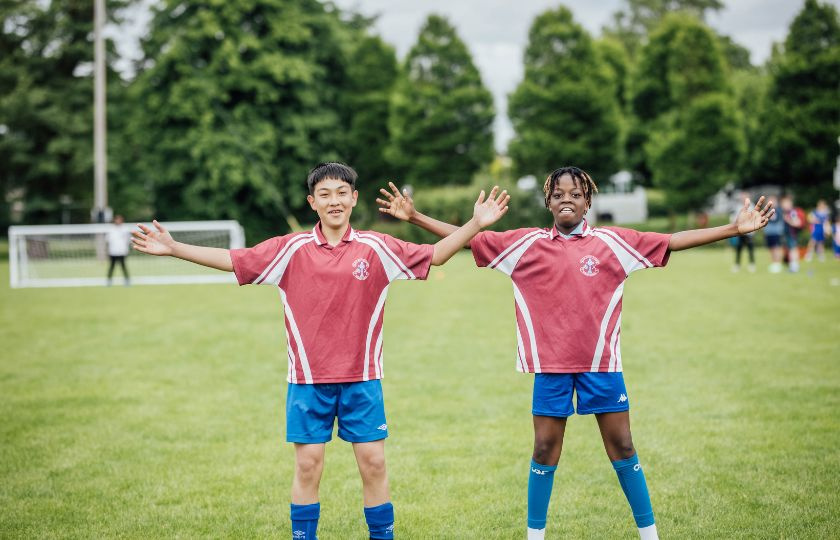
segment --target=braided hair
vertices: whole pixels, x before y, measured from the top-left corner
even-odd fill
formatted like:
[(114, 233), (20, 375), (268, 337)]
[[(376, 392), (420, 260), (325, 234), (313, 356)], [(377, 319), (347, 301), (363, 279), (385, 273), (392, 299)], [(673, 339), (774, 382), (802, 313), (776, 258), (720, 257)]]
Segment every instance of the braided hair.
[(590, 175), (578, 167), (569, 166), (559, 168), (550, 173), (543, 186), (545, 207), (548, 208), (550, 198), (560, 178), (564, 175), (568, 175), (573, 179), (574, 183), (583, 190), (587, 208), (591, 207), (592, 196), (599, 191)]

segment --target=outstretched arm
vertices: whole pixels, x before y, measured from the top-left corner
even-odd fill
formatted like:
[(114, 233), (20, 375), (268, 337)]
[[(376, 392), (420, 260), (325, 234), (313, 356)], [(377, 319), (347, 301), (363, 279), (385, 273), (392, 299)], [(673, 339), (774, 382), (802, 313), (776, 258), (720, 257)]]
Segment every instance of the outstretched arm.
[(712, 228), (690, 230), (678, 232), (670, 236), (669, 251), (679, 251), (711, 243), (731, 237), (750, 233), (764, 227), (775, 212), (772, 202), (763, 203), (766, 198), (762, 196), (753, 208), (749, 200), (745, 198), (743, 208), (741, 209), (734, 222), (730, 224)]
[(142, 224), (138, 224), (139, 230), (132, 231), (132, 244), (135, 250), (152, 255), (161, 256), (171, 256), (194, 263), (224, 271), (234, 271), (229, 250), (225, 249), (191, 245), (175, 241), (167, 230), (158, 222), (154, 219), (153, 223), (155, 230)]
[[(442, 238), (446, 237), (456, 231), (458, 227), (454, 225), (434, 219), (417, 211), (412, 200), (407, 191), (400, 192), (393, 182), (389, 182), (390, 192), (384, 189), (379, 189), (384, 199), (377, 198), (376, 202), (380, 205), (379, 211), (401, 220), (414, 224)], [(506, 206), (510, 198), (505, 189), (499, 196), (499, 204)], [(490, 197), (495, 197), (496, 191), (492, 191)]]
[(475, 204), (473, 217), (467, 223), (439, 241), (434, 246), (434, 251), (432, 261), (432, 265), (441, 265), (448, 261), (452, 256), (466, 244), (483, 228), (493, 224), (501, 218), (508, 210), (507, 202), (509, 198), (504, 193), (497, 198), (498, 187), (494, 187), (485, 201), (485, 192), (482, 190)]

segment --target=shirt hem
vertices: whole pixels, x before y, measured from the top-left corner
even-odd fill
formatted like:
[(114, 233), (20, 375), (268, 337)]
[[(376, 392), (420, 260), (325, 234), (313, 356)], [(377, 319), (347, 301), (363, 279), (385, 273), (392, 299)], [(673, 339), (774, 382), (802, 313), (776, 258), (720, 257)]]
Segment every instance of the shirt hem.
[(334, 384), (341, 383), (364, 382), (376, 380), (380, 380), (384, 377), (374, 377), (376, 376), (367, 378), (367, 381), (361, 377), (350, 377), (328, 378), (330, 379), (320, 378), (316, 379), (311, 382), (300, 381), (294, 382), (289, 378), (286, 379), (287, 383), (292, 384)]

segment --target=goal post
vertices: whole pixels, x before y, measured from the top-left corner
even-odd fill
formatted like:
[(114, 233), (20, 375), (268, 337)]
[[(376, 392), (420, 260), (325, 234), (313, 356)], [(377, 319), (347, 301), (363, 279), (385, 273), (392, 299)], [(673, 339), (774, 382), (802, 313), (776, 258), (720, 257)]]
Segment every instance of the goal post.
[[(12, 288), (33, 287), (59, 287), (104, 286), (110, 284), (107, 275), (110, 262), (106, 248), (106, 235), (118, 225), (110, 224), (14, 226), (9, 228), (10, 284)], [(155, 257), (131, 249), (125, 260), (131, 284), (146, 285), (208, 283), (236, 283), (235, 277), (231, 274), (170, 257)], [(244, 231), (237, 221), (188, 221), (163, 223), (175, 240), (195, 245), (232, 249), (245, 247)], [(125, 284), (119, 265), (114, 272), (113, 285)], [(134, 228), (126, 223), (123, 227), (127, 232)]]

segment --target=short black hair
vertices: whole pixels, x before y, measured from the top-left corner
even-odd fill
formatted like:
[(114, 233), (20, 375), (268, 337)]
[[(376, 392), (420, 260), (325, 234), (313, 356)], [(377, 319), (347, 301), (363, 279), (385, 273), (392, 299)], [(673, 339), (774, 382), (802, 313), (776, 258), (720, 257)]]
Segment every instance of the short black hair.
[(307, 179), (307, 185), (309, 193), (313, 195), (315, 186), (322, 180), (330, 178), (340, 180), (349, 184), (355, 190), (355, 184), (358, 175), (352, 167), (340, 162), (324, 162), (315, 166), (309, 173)]
[(548, 208), (550, 198), (560, 178), (565, 175), (569, 175), (573, 180), (583, 191), (587, 208), (591, 207), (592, 196), (599, 191), (594, 181), (587, 172), (577, 167), (571, 166), (567, 166), (556, 169), (549, 174), (543, 186), (545, 206)]

